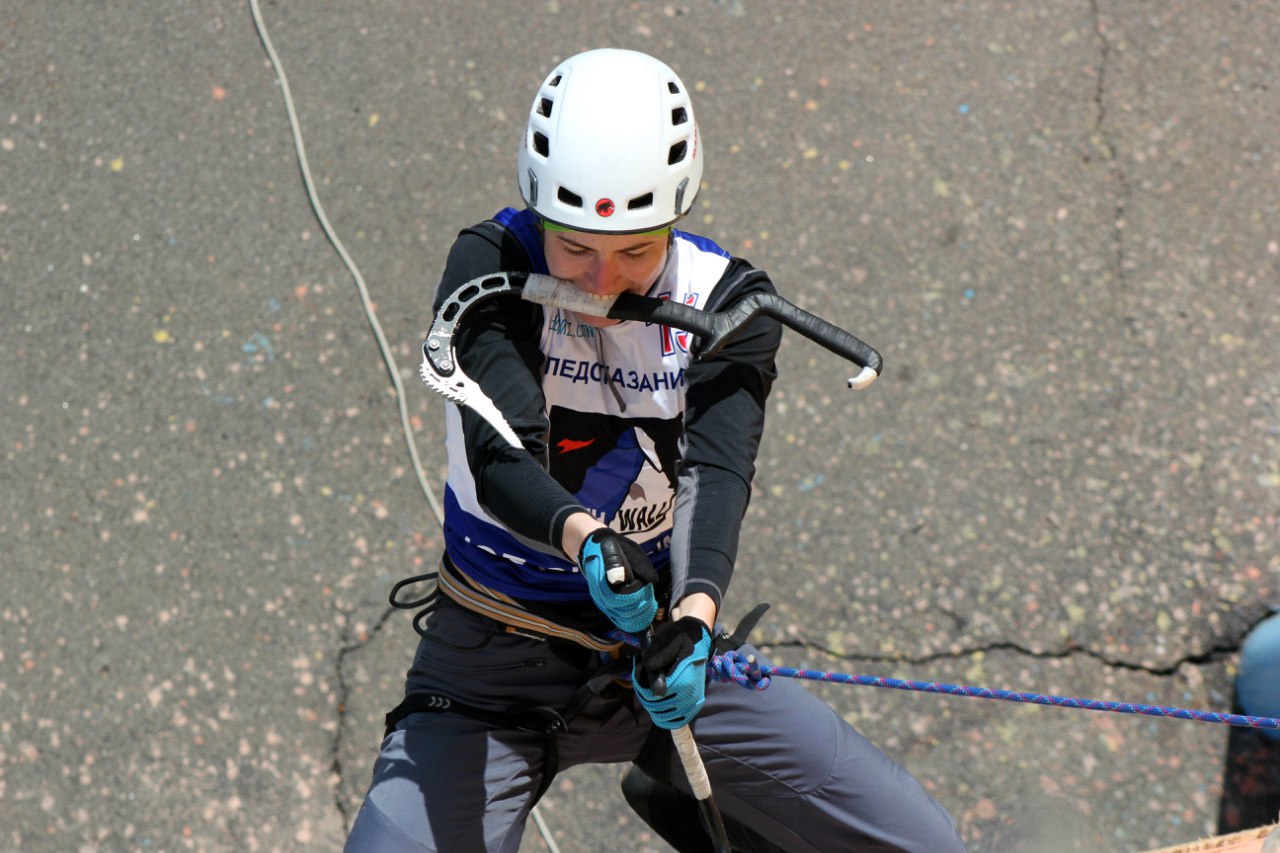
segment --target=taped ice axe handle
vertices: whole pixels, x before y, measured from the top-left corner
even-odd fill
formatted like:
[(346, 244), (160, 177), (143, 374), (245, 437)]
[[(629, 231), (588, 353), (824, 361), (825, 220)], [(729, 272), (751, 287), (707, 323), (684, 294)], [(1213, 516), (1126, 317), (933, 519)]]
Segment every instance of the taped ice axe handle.
[(705, 766), (699, 754), (691, 732), (687, 725), (671, 731), (672, 739), (682, 764), (692, 792), (698, 803), (699, 809), (713, 842), (715, 853), (731, 853), (723, 820), (713, 797)]
[(620, 294), (605, 316), (620, 320), (640, 320), (667, 325), (694, 332), (703, 338), (699, 358), (713, 357), (756, 318), (762, 315), (771, 317), (839, 356), (863, 368), (858, 375), (848, 380), (849, 387), (859, 389), (867, 387), (878, 377), (882, 369), (882, 358), (877, 351), (850, 333), (822, 318), (796, 306), (777, 294), (754, 292), (740, 299), (727, 308), (716, 312), (704, 311), (681, 303), (628, 293)]
[(851, 334), (771, 293), (752, 293), (722, 311), (707, 311), (671, 301), (628, 293), (613, 297), (598, 297), (548, 275), (519, 272), (500, 272), (472, 279), (442, 300), (424, 342), (421, 375), (426, 385), (452, 403), (467, 407), (486, 420), (513, 448), (522, 449), (522, 443), (501, 412), (477, 384), (458, 368), (453, 336), (462, 318), (475, 304), (500, 294), (515, 294), (528, 301), (599, 317), (661, 324), (697, 334), (701, 339), (700, 359), (715, 355), (754, 319), (765, 314), (860, 367), (861, 372), (847, 381), (850, 388), (861, 389), (871, 384), (882, 371), (881, 354)]
[(638, 321), (667, 325), (699, 335), (702, 339), (699, 358), (713, 357), (759, 315), (769, 316), (863, 369), (848, 382), (849, 387), (860, 389), (869, 386), (883, 370), (881, 354), (849, 332), (793, 304), (775, 293), (751, 293), (721, 311), (707, 311), (672, 301), (627, 292), (611, 298), (594, 297), (569, 283), (546, 275), (508, 272), (480, 277), (463, 285), (440, 306), (424, 344), (424, 356), (438, 377), (450, 377), (455, 368), (452, 340), (459, 319), (478, 301), (504, 293), (517, 293), (528, 301), (610, 319)]
[(522, 295), (525, 299), (545, 305), (612, 319), (659, 323), (695, 333), (702, 338), (698, 358), (709, 358), (716, 354), (758, 316), (769, 316), (863, 369), (848, 381), (849, 388), (862, 389), (871, 384), (883, 370), (881, 356), (876, 350), (843, 329), (794, 305), (775, 293), (751, 293), (719, 311), (707, 311), (670, 300), (664, 300), (627, 292), (608, 299), (586, 293), (570, 283), (535, 274), (527, 276)]
[[(685, 725), (671, 731), (671, 737), (692, 792), (698, 804), (700, 813), (713, 844), (713, 853), (732, 853), (721, 814), (713, 797), (708, 775), (689, 726)], [(660, 696), (666, 693), (665, 677), (660, 674), (654, 677), (651, 687)], [(654, 634), (652, 624), (640, 638), (642, 650), (647, 650)]]

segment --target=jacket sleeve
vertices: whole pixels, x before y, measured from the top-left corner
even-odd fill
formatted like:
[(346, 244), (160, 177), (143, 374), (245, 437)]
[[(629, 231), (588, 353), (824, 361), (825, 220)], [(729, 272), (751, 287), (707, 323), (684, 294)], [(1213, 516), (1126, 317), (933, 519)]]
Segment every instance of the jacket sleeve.
[[(455, 353), (465, 374), (475, 381), (503, 414), (524, 446), (524, 451), (512, 447), (482, 418), (465, 407), (460, 411), (468, 463), (476, 483), (477, 497), (488, 512), (524, 538), (559, 550), (564, 520), (581, 505), (546, 472), (549, 427), (540, 378), (544, 363), (538, 340), (542, 309), (511, 294), (487, 299), (473, 307), (455, 331)], [(433, 305), (437, 310), (445, 298), (471, 280), (500, 271), (527, 271), (530, 263), (518, 241), (498, 223), (488, 222), (462, 232), (451, 249)]]
[[(760, 317), (712, 359), (692, 361), (686, 372), (687, 388), (684, 449), (678, 481), (672, 546), (673, 600), (697, 591), (710, 595), (719, 607), (730, 581), (737, 554), (741, 524), (748, 504), (756, 457), (763, 432), (766, 399), (776, 374), (775, 356), (781, 339), (781, 326), (772, 318)], [(775, 292), (767, 275), (734, 258), (708, 304), (711, 311), (752, 291)]]

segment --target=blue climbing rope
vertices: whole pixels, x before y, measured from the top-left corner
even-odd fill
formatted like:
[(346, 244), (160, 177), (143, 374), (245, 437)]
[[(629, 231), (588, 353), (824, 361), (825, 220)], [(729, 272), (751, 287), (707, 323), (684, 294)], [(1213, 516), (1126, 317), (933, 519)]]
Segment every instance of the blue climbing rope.
[[(750, 690), (762, 690), (768, 688), (771, 677), (782, 677), (977, 698), (1098, 711), (1141, 715), (1270, 730), (1280, 730), (1280, 718), (1236, 714), (1135, 703), (1078, 698), (932, 682), (913, 681), (881, 676), (855, 675), (799, 668), (762, 665), (738, 650), (713, 654), (707, 665), (709, 679), (722, 682), (731, 682)], [(614, 630), (607, 635), (637, 648), (640, 640), (633, 635)]]
[(1280, 718), (1254, 716), (1133, 703), (1076, 698), (933, 682), (913, 681), (880, 676), (854, 675), (799, 668), (761, 665), (736, 650), (713, 656), (708, 665), (709, 676), (716, 681), (737, 683), (747, 689), (760, 690), (767, 688), (771, 677), (784, 677), (844, 684), (849, 684), (1043, 705), (1217, 723), (1240, 727), (1275, 730), (1280, 729)]

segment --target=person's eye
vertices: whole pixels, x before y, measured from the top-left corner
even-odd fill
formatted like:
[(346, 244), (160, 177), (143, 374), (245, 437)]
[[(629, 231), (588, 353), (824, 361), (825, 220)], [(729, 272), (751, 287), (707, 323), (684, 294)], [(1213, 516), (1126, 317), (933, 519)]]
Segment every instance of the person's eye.
[(579, 249), (564, 245), (562, 248), (565, 253), (572, 256), (584, 256), (591, 250), (587, 249)]
[(625, 257), (631, 260), (641, 260), (648, 252), (648, 248), (623, 253)]

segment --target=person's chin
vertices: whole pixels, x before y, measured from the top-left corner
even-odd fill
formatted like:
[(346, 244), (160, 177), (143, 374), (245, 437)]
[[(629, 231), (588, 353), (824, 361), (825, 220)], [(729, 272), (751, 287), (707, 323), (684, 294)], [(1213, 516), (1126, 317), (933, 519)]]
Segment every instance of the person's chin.
[(620, 320), (579, 314), (580, 321), (584, 324), (596, 328), (604, 328), (616, 325), (621, 322)]

